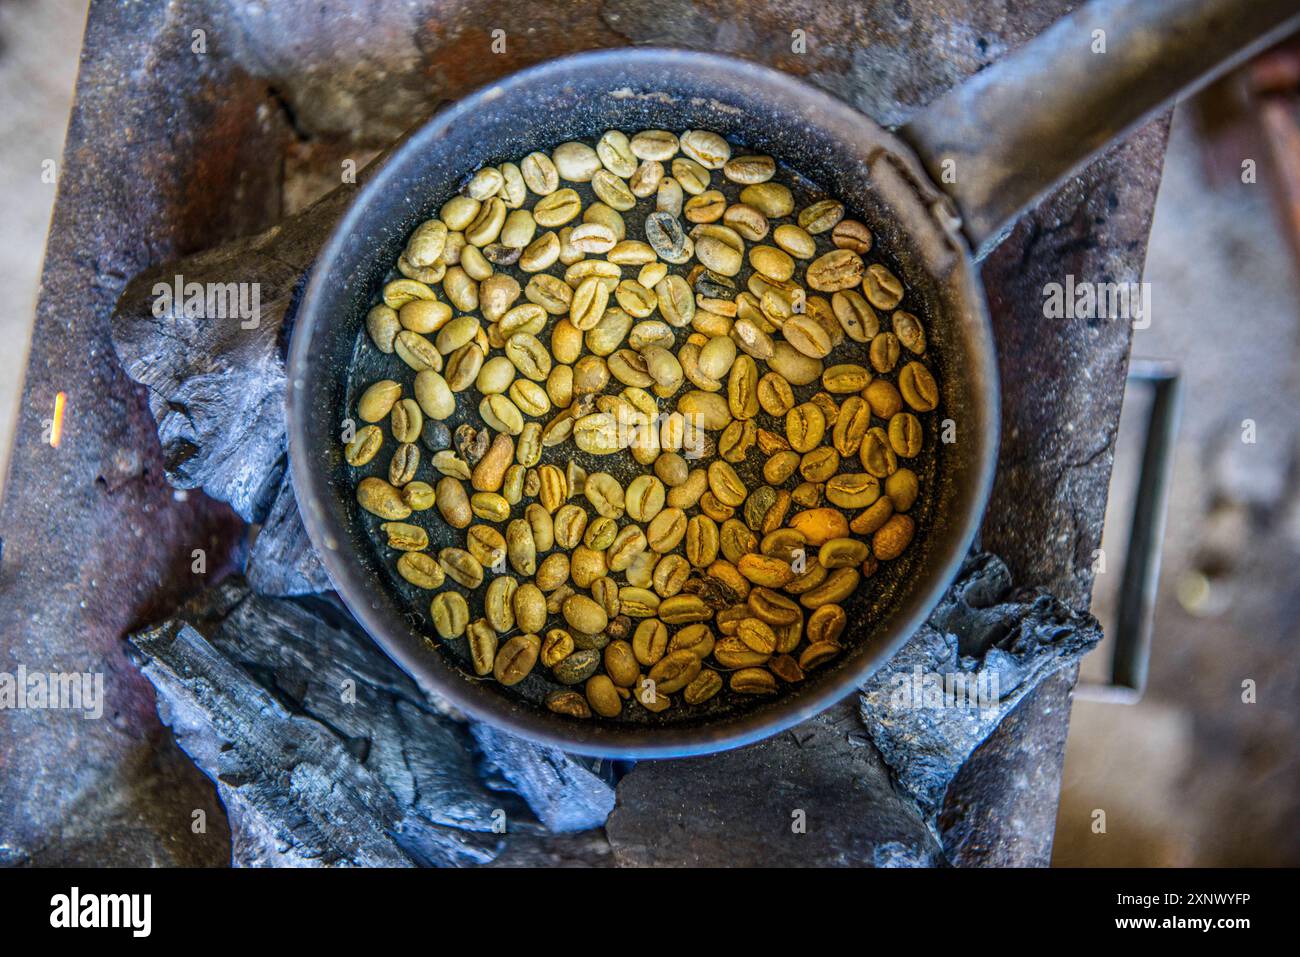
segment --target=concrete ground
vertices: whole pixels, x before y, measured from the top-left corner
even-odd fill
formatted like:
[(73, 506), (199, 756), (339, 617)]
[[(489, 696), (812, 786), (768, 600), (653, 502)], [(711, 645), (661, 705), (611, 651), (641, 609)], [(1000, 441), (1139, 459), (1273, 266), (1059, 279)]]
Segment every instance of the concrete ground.
[[(1178, 445), (1148, 693), (1139, 705), (1075, 702), (1054, 859), (1058, 865), (1300, 864), (1300, 768), (1295, 745), (1300, 727), (1300, 658), (1295, 655), (1300, 594), (1294, 570), (1300, 560), (1300, 498), (1295, 491), (1297, 370), (1295, 270), (1280, 236), (1266, 179), (1254, 185), (1206, 174), (1202, 152), (1215, 136), (1196, 126), (1191, 112), (1182, 108), (1176, 117), (1147, 265), (1155, 304), (1152, 326), (1135, 334), (1135, 356), (1177, 359), (1186, 379), (1183, 426)], [(78, 0), (0, 0), (0, 194), (4, 199), (0, 238), (0, 335), (11, 347), (0, 351), (0, 462), (7, 458), (55, 186), (42, 177), (44, 161), (60, 159), (86, 9)], [(1111, 614), (1134, 465), (1132, 453), (1119, 455), (1106, 543), (1110, 559), (1093, 608), (1106, 622)], [(1257, 442), (1240, 441), (1246, 418), (1256, 422)], [(1242, 682), (1255, 682), (1256, 704), (1242, 702)], [(1085, 675), (1097, 676), (1105, 669), (1097, 656), (1085, 663)], [(1095, 831), (1098, 810), (1105, 812), (1105, 833)]]

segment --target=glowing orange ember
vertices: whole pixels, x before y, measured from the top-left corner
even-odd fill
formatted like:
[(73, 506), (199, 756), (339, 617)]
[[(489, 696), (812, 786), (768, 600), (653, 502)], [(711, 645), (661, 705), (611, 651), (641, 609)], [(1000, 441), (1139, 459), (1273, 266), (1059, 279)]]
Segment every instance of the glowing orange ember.
[(54, 411), (49, 440), (49, 444), (56, 449), (60, 445), (66, 397), (65, 393), (61, 391), (56, 394)]

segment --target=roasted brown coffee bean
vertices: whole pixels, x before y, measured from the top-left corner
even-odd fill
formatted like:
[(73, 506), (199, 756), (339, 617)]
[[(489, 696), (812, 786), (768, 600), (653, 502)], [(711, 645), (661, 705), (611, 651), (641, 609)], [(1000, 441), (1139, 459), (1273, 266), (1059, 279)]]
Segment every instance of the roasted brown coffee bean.
[(655, 684), (656, 691), (665, 694), (671, 694), (681, 690), (689, 684), (699, 675), (702, 666), (699, 658), (689, 651), (678, 651), (667, 654), (651, 667), (649, 677)]
[(790, 654), (782, 654), (776, 656), (768, 662), (767, 667), (775, 676), (788, 683), (793, 683), (803, 680), (805, 676), (797, 661)]
[(807, 626), (808, 639), (811, 643), (828, 642), (833, 642), (837, 643), (847, 624), (847, 616), (843, 608), (834, 604), (827, 604), (816, 609), (809, 618)]
[(784, 626), (802, 620), (802, 613), (799, 608), (793, 601), (770, 588), (764, 587), (755, 587), (750, 592), (747, 600), (748, 608), (754, 617), (773, 626)]
[(818, 561), (825, 568), (832, 569), (859, 565), (869, 557), (871, 551), (866, 543), (860, 540), (852, 538), (837, 538), (824, 543), (819, 550)]
[(892, 515), (894, 511), (892, 500), (887, 496), (881, 496), (850, 522), (850, 528), (856, 535), (870, 535), (884, 525)]
[(839, 568), (830, 572), (827, 578), (822, 584), (800, 596), (800, 602), (805, 608), (814, 609), (828, 603), (841, 604), (850, 596), (860, 581), (860, 572), (855, 568)]
[(843, 219), (834, 226), (831, 236), (832, 242), (837, 248), (849, 249), (861, 255), (866, 254), (872, 248), (872, 235), (869, 229), (860, 222), (852, 219)]
[(591, 711), (585, 698), (582, 694), (571, 690), (558, 689), (549, 693), (546, 698), (546, 707), (553, 712), (576, 718), (587, 718), (591, 717)]
[(901, 555), (911, 541), (915, 530), (915, 523), (908, 515), (895, 514), (884, 523), (872, 536), (872, 548), (875, 558), (882, 561), (891, 560)]
[(628, 642), (621, 640), (614, 640), (604, 649), (603, 660), (606, 673), (614, 684), (620, 687), (628, 688), (633, 686), (640, 674), (640, 666), (635, 656), (633, 648)]
[(844, 515), (835, 508), (812, 508), (795, 514), (789, 521), (790, 526), (801, 532), (809, 544), (818, 547), (833, 538), (848, 537), (849, 525)]
[(931, 411), (938, 406), (938, 389), (933, 377), (927, 368), (919, 362), (913, 361), (906, 364), (899, 373), (898, 388), (907, 404), (919, 412)]
[(899, 512), (905, 512), (909, 510), (916, 500), (919, 494), (919, 485), (917, 477), (910, 469), (900, 468), (892, 475), (887, 478), (885, 485), (885, 491), (892, 502), (895, 510)]
[(775, 694), (777, 690), (775, 678), (769, 671), (761, 668), (743, 668), (732, 674), (729, 683), (730, 688), (738, 693), (751, 694)]
[(723, 683), (720, 675), (711, 669), (702, 669), (699, 673), (683, 690), (683, 698), (689, 705), (698, 705), (714, 697), (722, 687)]
[(493, 672), (497, 681), (506, 686), (512, 686), (524, 680), (532, 670), (540, 654), (540, 640), (536, 634), (523, 634), (509, 639), (497, 652), (494, 663)]
[(901, 302), (904, 292), (902, 283), (886, 266), (874, 264), (867, 268), (862, 281), (864, 293), (875, 309), (892, 310)]

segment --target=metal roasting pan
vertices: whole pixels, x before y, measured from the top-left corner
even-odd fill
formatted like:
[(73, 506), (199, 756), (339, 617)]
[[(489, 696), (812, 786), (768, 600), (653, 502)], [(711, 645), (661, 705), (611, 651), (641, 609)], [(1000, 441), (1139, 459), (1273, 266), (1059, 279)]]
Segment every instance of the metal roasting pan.
[[(473, 717), (569, 751), (615, 757), (673, 757), (711, 752), (759, 740), (810, 717), (851, 692), (921, 625), (954, 576), (975, 537), (992, 484), (999, 439), (999, 384), (987, 306), (975, 266), (1021, 213), (1108, 143), (1134, 128), (1172, 101), (1300, 26), (1297, 0), (1100, 0), (1085, 6), (925, 109), (906, 126), (891, 133), (837, 98), (784, 73), (734, 58), (675, 49), (629, 48), (583, 53), (545, 62), (488, 85), (441, 111), (401, 142), (361, 188), (313, 267), (292, 334), (287, 409), (292, 477), (306, 527), (342, 599), (380, 646), (424, 687)], [(453, 645), (437, 641), (427, 620), (428, 594), (408, 590), (374, 542), (373, 522), (358, 508), (338, 437), (362, 378), (377, 379), (385, 368), (360, 348), (364, 317), (409, 236), (475, 170), (573, 139), (593, 140), (609, 128), (710, 129), (751, 151), (770, 153), (871, 226), (876, 241), (868, 261), (884, 261), (899, 273), (930, 340), (926, 359), (941, 387), (941, 408), (928, 416), (917, 538), (901, 558), (864, 583), (850, 601), (844, 653), (771, 699), (750, 700), (724, 694), (700, 709), (679, 707), (629, 720), (575, 720), (550, 713), (538, 702), (550, 682), (539, 672), (510, 690), (466, 672)], [(626, 454), (581, 463), (626, 481), (641, 468)], [(435, 519), (427, 521), (435, 549), (462, 537)], [(477, 396), (470, 390), (458, 396), (458, 421), (476, 419)], [(936, 420), (953, 419), (957, 442), (936, 442)], [(741, 474), (753, 483), (756, 466)]]

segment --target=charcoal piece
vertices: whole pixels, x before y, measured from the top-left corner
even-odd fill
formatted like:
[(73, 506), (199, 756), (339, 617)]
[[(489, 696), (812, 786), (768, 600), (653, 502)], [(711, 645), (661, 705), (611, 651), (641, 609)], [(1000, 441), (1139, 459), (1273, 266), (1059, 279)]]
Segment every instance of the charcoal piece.
[(1076, 613), (1050, 594), (1036, 589), (1013, 590), (1008, 569), (998, 557), (982, 553), (968, 558), (954, 584), (923, 627), (861, 687), (861, 720), (902, 788), (927, 815), (937, 811), (951, 782), (971, 754), (1032, 691), (1049, 678), (1072, 665), (1102, 639), (1100, 624), (1090, 615)]
[[(232, 506), (247, 523), (266, 523), (251, 554), (251, 576), (260, 590), (278, 594), (295, 594), (329, 587), (322, 568), (313, 556), (298, 518), (287, 473), (285, 407), (287, 329), (323, 236), (327, 236), (357, 187), (344, 185), (305, 211), (264, 232), (149, 269), (132, 279), (120, 296), (111, 319), (111, 343), (129, 378), (147, 387), (149, 407), (157, 425), (167, 480), (178, 489), (197, 489)], [(201, 290), (201, 306), (188, 290)]]
[(618, 784), (618, 803), (606, 826), (616, 861), (623, 865), (652, 866), (933, 866), (945, 863), (940, 844), (911, 801), (892, 786), (889, 771), (863, 729), (851, 698), (782, 734), (750, 746), (710, 756), (638, 763)]
[(331, 590), (333, 586), (324, 567), (309, 538), (299, 513), (291, 482), (286, 478), (280, 485), (270, 512), (252, 544), (247, 562), (246, 575), (253, 588), (261, 594), (290, 596), (320, 593)]
[[(172, 728), (179, 744), (215, 783), (230, 816), (235, 864), (309, 866), (463, 866), (496, 862), (537, 864), (608, 863), (608, 846), (599, 830), (566, 837), (551, 836), (509, 780), (542, 780), (557, 759), (527, 742), (500, 741), (497, 752), (510, 757), (511, 777), (503, 777), (495, 765), (486, 773), (469, 727), (422, 694), (414, 682), (376, 648), (333, 598), (283, 600), (253, 594), (243, 581), (231, 580), (199, 597), (173, 619), (131, 637), (142, 670), (156, 688), (160, 718)], [(570, 773), (551, 779), (556, 790), (545, 801), (582, 807), (595, 786), (578, 778), (576, 763)], [(529, 769), (529, 762), (546, 762), (546, 772)]]
[(490, 785), (497, 777), (522, 796), (549, 830), (557, 833), (580, 831), (603, 826), (615, 803), (612, 770), (608, 761), (570, 756), (559, 749), (527, 742), (483, 723), (474, 723), (472, 732), (483, 753), (484, 767)]

